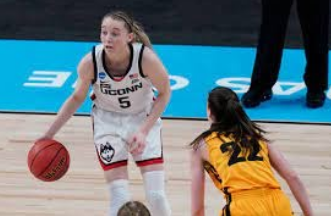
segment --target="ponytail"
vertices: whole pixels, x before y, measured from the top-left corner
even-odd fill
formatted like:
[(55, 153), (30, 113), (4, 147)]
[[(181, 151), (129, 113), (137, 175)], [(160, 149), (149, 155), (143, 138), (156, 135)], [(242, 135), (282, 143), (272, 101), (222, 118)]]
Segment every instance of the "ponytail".
[(131, 28), (134, 35), (134, 42), (138, 42), (143, 44), (148, 47), (152, 49), (152, 45), (150, 40), (148, 36), (145, 32), (143, 28), (139, 22), (134, 21)]

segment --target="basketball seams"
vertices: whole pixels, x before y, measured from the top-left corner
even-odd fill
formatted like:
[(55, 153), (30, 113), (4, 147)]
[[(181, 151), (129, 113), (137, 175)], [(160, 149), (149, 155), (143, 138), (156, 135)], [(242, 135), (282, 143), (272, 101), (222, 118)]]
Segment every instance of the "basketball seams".
[[(39, 150), (38, 151), (34, 156), (32, 160), (30, 165), (28, 166), (32, 168), (33, 166), (33, 164), (38, 155), (43, 151), (48, 148), (54, 145), (55, 145), (59, 144), (55, 142), (53, 143), (52, 143), (46, 146)], [(33, 149), (34, 151), (34, 149), (37, 144), (35, 144), (31, 150), (31, 153)]]
[(53, 157), (51, 161), (50, 161), (46, 167), (41, 173), (37, 175), (37, 177), (41, 176), (50, 166), (54, 161), (57, 157), (63, 148), (64, 150), (64, 147), (61, 147)]

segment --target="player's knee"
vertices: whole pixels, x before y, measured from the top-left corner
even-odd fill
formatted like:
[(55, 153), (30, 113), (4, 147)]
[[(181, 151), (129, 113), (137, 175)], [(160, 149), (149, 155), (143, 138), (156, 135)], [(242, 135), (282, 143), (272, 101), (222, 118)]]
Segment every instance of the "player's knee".
[(158, 191), (150, 191), (146, 192), (147, 200), (150, 202), (148, 203), (159, 204), (159, 203), (162, 204), (165, 200), (166, 202), (166, 196), (164, 191), (160, 190)]
[(152, 215), (155, 215), (156, 213), (161, 216), (167, 216), (171, 215), (171, 212), (169, 204), (165, 193), (164, 190), (152, 190), (146, 192), (146, 196), (151, 209)]
[(167, 216), (171, 215), (171, 213), (170, 206), (166, 197), (165, 190), (164, 191), (165, 185), (165, 180), (164, 171), (150, 171), (143, 174), (144, 184), (145, 185), (146, 197), (148, 201), (152, 215), (163, 216)]

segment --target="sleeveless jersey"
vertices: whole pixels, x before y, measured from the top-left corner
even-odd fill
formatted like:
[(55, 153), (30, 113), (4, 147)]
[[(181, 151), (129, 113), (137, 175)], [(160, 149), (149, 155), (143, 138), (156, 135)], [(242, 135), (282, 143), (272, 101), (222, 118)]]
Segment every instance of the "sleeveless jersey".
[(245, 190), (264, 188), (276, 189), (280, 189), (280, 185), (273, 174), (268, 155), (268, 151), (267, 144), (263, 142), (260, 142), (261, 149), (258, 151), (248, 152), (245, 156), (241, 150), (240, 147), (235, 149), (230, 153), (229, 151), (232, 147), (234, 143), (233, 139), (221, 135), (222, 140), (217, 136), (219, 135), (215, 132), (204, 139), (209, 156), (209, 162), (204, 162), (204, 167), (213, 181), (216, 187), (227, 195), (237, 192)]
[(142, 54), (145, 46), (139, 43), (135, 43), (133, 44), (129, 44), (131, 55), (130, 62), (125, 75), (120, 79), (112, 76), (110, 71), (108, 71), (105, 65), (105, 55), (104, 46), (101, 44), (93, 47), (92, 54), (94, 66), (94, 79), (92, 87), (93, 91), (91, 95), (91, 98), (96, 106), (104, 110), (123, 113), (135, 114), (141, 112), (149, 112), (153, 103), (154, 93), (152, 84), (148, 78), (143, 75), (141, 66)]

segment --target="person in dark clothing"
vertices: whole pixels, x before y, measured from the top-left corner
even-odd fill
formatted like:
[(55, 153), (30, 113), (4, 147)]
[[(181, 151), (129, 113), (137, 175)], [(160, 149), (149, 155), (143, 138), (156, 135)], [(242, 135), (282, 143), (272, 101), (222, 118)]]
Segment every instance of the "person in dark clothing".
[[(262, 0), (262, 22), (260, 27), (260, 31), (255, 62), (249, 90), (244, 94), (241, 100), (245, 107), (256, 107), (262, 102), (272, 98), (272, 88), (277, 80), (281, 63), (287, 25), (293, 0)], [(325, 91), (328, 86), (328, 37), (329, 15), (329, 0), (297, 0), (297, 9), (302, 31), (305, 53), (307, 62), (304, 75), (304, 80), (307, 87), (306, 101), (306, 105), (311, 108), (315, 108), (323, 106), (326, 98)]]

